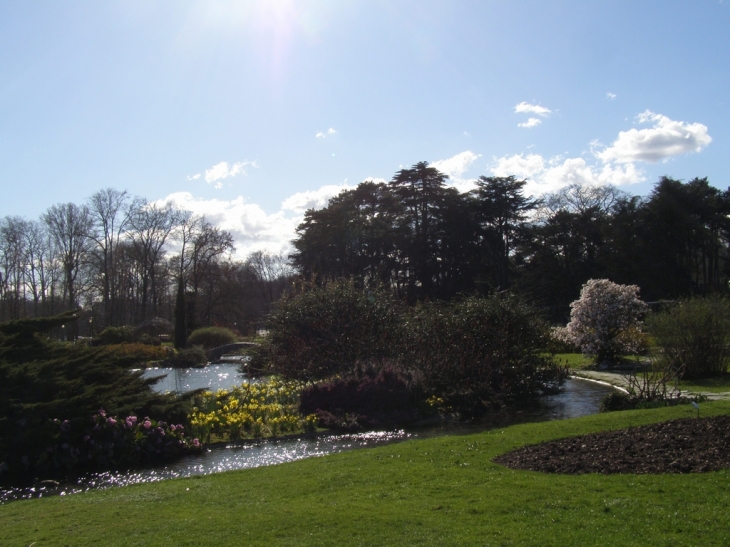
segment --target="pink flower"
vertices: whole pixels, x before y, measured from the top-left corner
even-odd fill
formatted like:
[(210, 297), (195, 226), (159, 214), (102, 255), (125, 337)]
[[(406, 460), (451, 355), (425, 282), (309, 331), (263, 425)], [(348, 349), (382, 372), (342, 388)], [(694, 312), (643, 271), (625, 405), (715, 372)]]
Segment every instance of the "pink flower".
[(192, 445), (197, 448), (198, 447), (200, 447), (200, 443), (198, 439), (196, 438), (194, 438), (192, 442)]
[(101, 407), (98, 411), (98, 414), (103, 417), (106, 417), (106, 413), (104, 409), (102, 408)]
[(111, 426), (112, 426), (116, 425), (117, 421), (114, 418), (110, 417), (108, 418), (107, 419), (107, 424)]
[(149, 429), (152, 425), (151, 421), (147, 418), (146, 418), (142, 425), (145, 429)]

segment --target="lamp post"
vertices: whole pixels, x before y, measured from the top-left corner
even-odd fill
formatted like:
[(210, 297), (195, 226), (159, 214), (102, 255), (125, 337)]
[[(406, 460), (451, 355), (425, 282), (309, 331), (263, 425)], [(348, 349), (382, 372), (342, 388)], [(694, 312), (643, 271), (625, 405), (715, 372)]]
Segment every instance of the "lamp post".
[(62, 333), (62, 341), (66, 341), (66, 335), (65, 328), (65, 324), (63, 324), (61, 325)]
[(93, 339), (94, 334), (93, 329), (93, 317), (90, 317), (89, 320), (89, 325), (90, 335)]

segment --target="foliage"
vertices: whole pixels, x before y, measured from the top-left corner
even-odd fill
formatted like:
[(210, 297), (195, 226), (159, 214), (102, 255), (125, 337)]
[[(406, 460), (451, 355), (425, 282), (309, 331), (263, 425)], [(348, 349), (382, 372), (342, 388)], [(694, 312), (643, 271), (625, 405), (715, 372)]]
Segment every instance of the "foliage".
[(211, 327), (200, 328), (193, 331), (188, 338), (187, 343), (188, 346), (201, 346), (206, 349), (210, 349), (237, 342), (237, 335), (227, 328), (211, 326)]
[(132, 343), (136, 341), (137, 337), (132, 327), (128, 326), (112, 327), (111, 326), (105, 328), (99, 335), (97, 341), (97, 345), (108, 345), (115, 344)]
[(156, 346), (147, 344), (137, 343), (123, 343), (121, 344), (111, 344), (103, 346), (105, 351), (109, 354), (117, 357), (132, 358), (139, 362), (158, 361), (168, 358), (170, 354), (170, 350), (166, 347), (159, 345)]
[(336, 374), (350, 373), (360, 363), (377, 362), (391, 356), (396, 349), (400, 326), (399, 306), (389, 293), (377, 289), (365, 290), (358, 288), (352, 280), (337, 280), (318, 286), (311, 284), (304, 285), (298, 294), (283, 299), (272, 313), (267, 324), (269, 334), (265, 341), (254, 353), (252, 367), (260, 368), (264, 362), (269, 362), (277, 373), (287, 378), (306, 380), (321, 380)]
[(401, 369), (390, 364), (380, 369), (370, 366), (359, 372), (347, 377), (338, 377), (326, 382), (311, 385), (302, 390), (300, 407), (302, 414), (316, 414), (322, 427), (351, 430), (384, 426), (389, 426), (411, 422), (423, 415), (418, 411), (423, 408), (423, 395), (420, 384), (410, 375)]
[(21, 458), (40, 454), (54, 443), (55, 432), (49, 429), (48, 425), (52, 419), (63, 418), (73, 423), (87, 420), (99, 407), (104, 407), (113, 415), (149, 415), (172, 422), (184, 422), (188, 406), (186, 401), (171, 395), (155, 394), (150, 387), (154, 380), (143, 379), (140, 372), (131, 372), (137, 357), (117, 355), (105, 349), (58, 343), (49, 340), (41, 334), (51, 328), (77, 320), (78, 313), (70, 312), (56, 317), (16, 321), (0, 324), (0, 460), (11, 475), (25, 469)]
[(567, 327), (555, 329), (553, 334), (559, 339), (574, 344), (587, 354), (595, 355), (597, 362), (614, 362), (623, 354), (633, 354), (640, 350), (641, 315), (646, 311), (646, 305), (638, 297), (639, 288), (634, 285), (627, 286), (614, 283), (606, 279), (591, 279), (582, 288), (580, 299), (571, 303), (571, 320)]
[(172, 355), (171, 354), (165, 363), (174, 368), (185, 368), (198, 367), (204, 365), (208, 362), (207, 352), (200, 346), (194, 346), (174, 351)]
[(251, 384), (243, 384), (230, 390), (207, 391), (196, 396), (194, 402), (195, 406), (189, 417), (191, 428), (196, 436), (209, 440), (234, 440), (244, 438), (259, 438), (265, 436), (312, 431), (316, 424), (316, 417), (310, 416), (303, 417), (298, 411), (301, 384), (282, 381), (272, 377), (267, 383)]
[(408, 321), (403, 362), (421, 372), (426, 392), (443, 400), (444, 406), (460, 412), (467, 416), (478, 416), (494, 408), (509, 404), (528, 404), (536, 401), (542, 394), (556, 392), (566, 373), (544, 351), (548, 332), (546, 327), (536, 316), (536, 312), (523, 301), (509, 294), (500, 294), (485, 298), (472, 297), (451, 304), (439, 303), (424, 304), (416, 309)]
[(657, 358), (666, 366), (683, 373), (685, 379), (694, 379), (718, 375), (727, 371), (730, 354), (730, 301), (724, 298), (708, 297), (683, 300), (667, 311), (649, 316), (648, 326), (660, 351)]
[(90, 470), (127, 468), (159, 463), (201, 450), (202, 445), (197, 438), (190, 440), (185, 438), (183, 424), (169, 424), (146, 417), (141, 419), (134, 415), (127, 416), (124, 420), (110, 415), (101, 409), (88, 419), (63, 420), (54, 419), (45, 424), (48, 431), (48, 445), (38, 453), (23, 454), (20, 459), (22, 476), (54, 476), (61, 477), (68, 473), (75, 473)]

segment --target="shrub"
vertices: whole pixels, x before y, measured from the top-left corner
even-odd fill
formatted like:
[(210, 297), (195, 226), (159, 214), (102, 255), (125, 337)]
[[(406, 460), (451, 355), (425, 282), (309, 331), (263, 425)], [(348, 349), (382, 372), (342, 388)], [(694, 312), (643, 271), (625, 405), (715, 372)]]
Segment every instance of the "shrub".
[(167, 461), (192, 452), (200, 451), (203, 445), (196, 439), (186, 440), (183, 425), (176, 425), (148, 418), (139, 419), (133, 415), (121, 420), (101, 409), (89, 419), (69, 420), (51, 419), (47, 425), (49, 433), (47, 444), (41, 451), (24, 453), (14, 470), (18, 474), (32, 476), (39, 473), (55, 475), (86, 470), (133, 467)]
[(320, 287), (309, 285), (296, 295), (283, 299), (271, 315), (267, 324), (268, 336), (259, 348), (255, 349), (251, 366), (260, 369), (264, 363), (270, 363), (275, 371), (285, 377), (306, 380), (320, 380), (339, 374), (350, 374), (360, 363), (377, 362), (392, 356), (397, 350), (400, 327), (400, 307), (390, 294), (379, 290), (365, 290), (357, 288), (352, 281), (338, 280)]
[(386, 366), (379, 370), (371, 366), (356, 375), (344, 378), (337, 378), (328, 382), (311, 385), (302, 391), (300, 407), (302, 414), (316, 414), (322, 427), (352, 430), (361, 429), (367, 427), (390, 426), (412, 421), (420, 416), (419, 407), (423, 407), (423, 396), (419, 385), (412, 377), (394, 366)]
[(206, 364), (208, 361), (207, 355), (204, 349), (200, 346), (192, 346), (192, 347), (181, 349), (173, 353), (173, 355), (168, 358), (167, 362), (171, 367), (178, 368), (184, 368), (197, 367)]
[(486, 298), (469, 298), (462, 301), (448, 304), (439, 303), (425, 304), (416, 309), (408, 322), (403, 358), (405, 363), (421, 372), (426, 393), (443, 401), (442, 405), (468, 416), (478, 416), (493, 408), (509, 404), (534, 402), (543, 394), (556, 392), (566, 372), (543, 353), (549, 334), (546, 325), (536, 317), (536, 312), (521, 300), (511, 295), (498, 295)]
[(583, 287), (579, 299), (571, 303), (571, 321), (566, 327), (554, 329), (553, 334), (559, 339), (572, 343), (581, 349), (583, 353), (596, 356), (596, 361), (600, 363), (605, 361), (616, 362), (622, 354), (638, 352), (641, 348), (641, 316), (646, 312), (646, 304), (638, 298), (639, 288), (634, 285), (618, 285), (606, 279), (598, 280), (591, 279)]
[(233, 343), (237, 341), (237, 336), (229, 329), (221, 327), (207, 327), (194, 330), (187, 339), (187, 346), (201, 346), (206, 349), (210, 349)]
[(120, 344), (111, 344), (104, 346), (104, 350), (111, 355), (128, 358), (134, 358), (140, 362), (157, 361), (165, 359), (169, 357), (170, 353), (168, 349), (160, 345), (151, 345), (140, 343), (124, 343)]
[(726, 373), (730, 356), (730, 303), (726, 298), (714, 298), (697, 298), (681, 301), (675, 306), (664, 312), (649, 316), (647, 321), (648, 327), (659, 349), (657, 357), (662, 364), (671, 368), (677, 373), (681, 373), (685, 379), (693, 379)]
[(130, 415), (153, 416), (175, 423), (184, 422), (189, 406), (187, 400), (171, 395), (156, 394), (150, 387), (155, 381), (142, 378), (141, 373), (130, 371), (135, 363), (135, 357), (119, 355), (106, 349), (57, 343), (41, 335), (51, 329), (78, 319), (78, 313), (70, 312), (51, 318), (26, 319), (0, 324), (0, 470), (5, 469), (7, 474), (0, 473), (0, 481), (17, 479), (45, 451), (56, 443), (58, 429), (49, 420), (56, 417), (69, 421), (74, 429), (88, 423), (89, 418), (103, 405), (112, 415), (126, 416)]
[(137, 338), (133, 328), (128, 326), (122, 326), (120, 327), (106, 327), (100, 334), (97, 341), (97, 345), (107, 345), (129, 343), (135, 342)]

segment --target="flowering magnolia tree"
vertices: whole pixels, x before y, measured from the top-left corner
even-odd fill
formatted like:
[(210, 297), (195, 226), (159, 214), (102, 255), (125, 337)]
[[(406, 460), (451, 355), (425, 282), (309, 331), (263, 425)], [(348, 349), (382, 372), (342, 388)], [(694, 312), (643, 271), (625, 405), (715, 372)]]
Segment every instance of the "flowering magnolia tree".
[(640, 334), (642, 322), (641, 318), (647, 308), (646, 304), (638, 298), (639, 287), (635, 285), (620, 285), (605, 279), (596, 280), (591, 279), (583, 287), (579, 299), (571, 303), (571, 321), (567, 326), (554, 329), (555, 338), (578, 346), (584, 354), (596, 355), (596, 361), (600, 363), (605, 361), (614, 362), (623, 354), (636, 353), (640, 349), (642, 342)]

